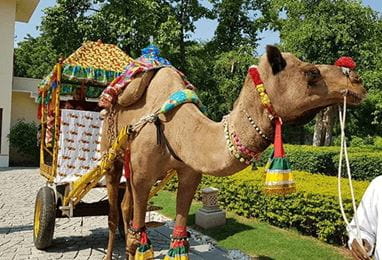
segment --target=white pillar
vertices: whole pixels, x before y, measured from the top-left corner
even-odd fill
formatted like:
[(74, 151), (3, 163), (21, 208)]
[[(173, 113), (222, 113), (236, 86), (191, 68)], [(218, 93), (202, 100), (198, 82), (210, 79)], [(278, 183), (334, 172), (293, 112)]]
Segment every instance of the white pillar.
[(0, 107), (2, 110), (1, 141), (0, 160), (0, 167), (7, 167), (9, 164), (9, 144), (7, 136), (8, 136), (10, 128), (11, 104), (12, 87), (13, 69), (14, 35), (15, 26), (16, 4), (16, 0), (1, 0), (0, 3)]

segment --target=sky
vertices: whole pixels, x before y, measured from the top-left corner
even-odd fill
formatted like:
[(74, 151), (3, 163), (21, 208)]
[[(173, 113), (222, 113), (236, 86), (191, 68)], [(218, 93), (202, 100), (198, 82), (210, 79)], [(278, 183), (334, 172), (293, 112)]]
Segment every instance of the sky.
[[(53, 6), (56, 2), (56, 0), (40, 0), (40, 1), (33, 15), (28, 23), (24, 23), (16, 22), (15, 31), (15, 46), (17, 46), (17, 43), (22, 40), (29, 34), (35, 37), (40, 33), (37, 28), (40, 24), (43, 13), (43, 9), (47, 7)], [(195, 32), (191, 35), (192, 39), (206, 41), (212, 38), (217, 24), (216, 20), (201, 19), (196, 22), (196, 28)], [(279, 36), (278, 32), (264, 31), (258, 36), (262, 39), (259, 42), (259, 46), (257, 49), (257, 53), (261, 55), (264, 51), (267, 44), (274, 44), (279, 42)], [(378, 0), (363, 0), (362, 2), (367, 5), (374, 9), (382, 13), (382, 1)], [(206, 0), (202, 0), (202, 3), (206, 6), (210, 6)]]

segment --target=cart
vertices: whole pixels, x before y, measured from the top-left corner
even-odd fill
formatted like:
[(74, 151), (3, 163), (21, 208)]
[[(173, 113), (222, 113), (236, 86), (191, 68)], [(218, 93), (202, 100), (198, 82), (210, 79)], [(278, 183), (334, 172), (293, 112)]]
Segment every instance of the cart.
[[(108, 152), (102, 157), (95, 156), (99, 149), (94, 149), (92, 154), (89, 149), (76, 159), (91, 163), (87, 166), (81, 165), (80, 169), (75, 162), (70, 165), (64, 163), (65, 159), (72, 160), (65, 149), (75, 149), (82, 146), (80, 140), (68, 138), (71, 133), (78, 135), (82, 126), (83, 130), (82, 135), (92, 135), (90, 128), (94, 128), (93, 133), (100, 133), (100, 121), (94, 120), (89, 126), (78, 117), (84, 116), (92, 120), (99, 115), (98, 98), (106, 86), (122, 73), (124, 69), (132, 59), (116, 46), (98, 41), (85, 43), (66, 59), (60, 59), (51, 72), (42, 82), (39, 87), (39, 107), (38, 112), (40, 120), (40, 173), (46, 180), (46, 185), (38, 190), (35, 203), (33, 236), (35, 247), (39, 249), (45, 249), (51, 245), (53, 238), (56, 218), (94, 216), (107, 215), (109, 206), (107, 199), (92, 203), (86, 203), (80, 200), (93, 188), (105, 188), (106, 186), (100, 182), (102, 178), (110, 169), (123, 144), (128, 140), (128, 128), (123, 128), (117, 137), (112, 143)], [(169, 174), (152, 189), (150, 197), (155, 195), (176, 172), (169, 172)], [(74, 117), (75, 126), (64, 123), (67, 115)], [(122, 201), (125, 185), (121, 184), (119, 191), (119, 200)], [(124, 236), (123, 223), (119, 224), (120, 235)], [(92, 139), (96, 145), (99, 141)], [(68, 131), (64, 131), (67, 124)], [(86, 142), (90, 145), (89, 141), (81, 140)]]

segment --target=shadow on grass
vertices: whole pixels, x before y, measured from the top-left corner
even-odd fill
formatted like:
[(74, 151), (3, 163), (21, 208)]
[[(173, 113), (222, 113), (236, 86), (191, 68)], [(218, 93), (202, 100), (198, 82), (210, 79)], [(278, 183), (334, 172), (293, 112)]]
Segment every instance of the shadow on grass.
[(263, 256), (261, 255), (257, 257), (252, 258), (254, 259), (259, 260), (273, 260), (275, 259), (267, 256)]
[(248, 225), (246, 225), (237, 221), (233, 218), (227, 218), (226, 223), (225, 225), (213, 228), (206, 230), (204, 230), (194, 224), (195, 223), (194, 218), (195, 218), (195, 214), (189, 216), (193, 218), (190, 224), (196, 229), (211, 237), (218, 242), (226, 239), (231, 236), (239, 234), (241, 232), (250, 230), (254, 229), (254, 228)]

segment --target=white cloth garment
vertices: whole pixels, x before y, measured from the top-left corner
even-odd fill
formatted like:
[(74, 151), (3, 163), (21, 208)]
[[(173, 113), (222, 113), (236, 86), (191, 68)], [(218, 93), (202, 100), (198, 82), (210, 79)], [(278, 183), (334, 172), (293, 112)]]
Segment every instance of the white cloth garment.
[[(369, 253), (369, 257), (374, 253), (374, 257), (376, 260), (380, 260), (382, 256), (382, 176), (379, 176), (372, 181), (367, 189), (364, 194), (360, 204), (357, 209), (356, 215), (357, 215), (360, 228), (361, 238), (367, 240), (372, 247)], [(349, 235), (349, 248), (353, 241), (356, 237), (357, 230), (354, 218), (350, 224), (347, 228)]]
[(100, 137), (102, 121), (98, 112), (63, 109), (61, 111), (61, 119), (59, 143), (58, 161), (57, 174), (55, 182), (59, 184), (69, 183), (76, 180), (76, 179), (96, 166), (100, 160)]

